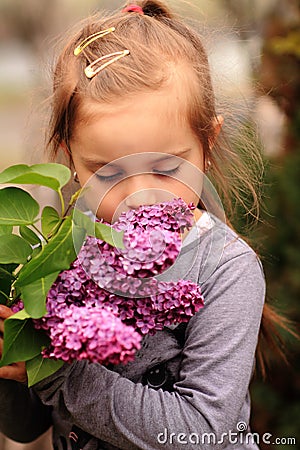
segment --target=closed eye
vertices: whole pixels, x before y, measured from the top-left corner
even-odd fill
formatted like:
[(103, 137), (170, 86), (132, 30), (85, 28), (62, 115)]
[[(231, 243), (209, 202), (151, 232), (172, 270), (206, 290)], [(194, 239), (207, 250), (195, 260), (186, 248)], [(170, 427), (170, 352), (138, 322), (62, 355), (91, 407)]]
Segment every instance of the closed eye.
[(165, 170), (153, 169), (153, 173), (154, 173), (158, 175), (163, 175), (168, 176), (175, 174), (179, 172), (181, 164), (176, 167), (171, 169)]
[[(97, 173), (96, 175), (99, 181), (105, 183), (110, 183), (116, 181), (122, 177), (124, 176), (123, 172), (119, 172), (109, 175), (100, 175), (100, 173)], [(152, 169), (152, 173), (156, 174), (154, 175), (170, 176), (174, 175), (179, 172), (181, 164), (179, 164), (179, 165), (171, 169), (162, 170), (160, 169)]]
[(99, 181), (108, 183), (114, 181), (115, 181), (121, 177), (122, 175), (122, 173), (121, 172), (110, 175), (104, 175), (96, 174), (97, 177)]

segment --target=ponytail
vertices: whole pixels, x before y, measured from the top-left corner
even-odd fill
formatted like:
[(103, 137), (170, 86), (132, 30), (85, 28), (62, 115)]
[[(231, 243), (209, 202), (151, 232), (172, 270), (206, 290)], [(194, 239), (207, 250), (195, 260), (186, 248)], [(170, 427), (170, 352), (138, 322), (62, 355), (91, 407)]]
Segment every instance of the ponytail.
[(152, 17), (158, 18), (158, 19), (163, 17), (165, 18), (172, 19), (174, 18), (174, 14), (169, 10), (167, 6), (159, 1), (153, 0), (146, 0), (141, 3), (141, 6), (143, 10), (145, 15)]
[(299, 340), (299, 336), (292, 328), (292, 321), (278, 313), (274, 307), (267, 303), (265, 303), (263, 310), (261, 325), (256, 353), (257, 367), (263, 378), (266, 379), (266, 370), (269, 365), (269, 361), (271, 354), (272, 354), (279, 358), (288, 364), (287, 356), (285, 350), (285, 344), (282, 332), (285, 331)]
[(138, 6), (142, 8), (144, 15), (158, 19), (158, 20), (162, 18), (173, 19), (175, 18), (175, 16), (166, 5), (158, 0), (143, 0), (145, 1), (130, 2), (128, 3), (133, 3)]

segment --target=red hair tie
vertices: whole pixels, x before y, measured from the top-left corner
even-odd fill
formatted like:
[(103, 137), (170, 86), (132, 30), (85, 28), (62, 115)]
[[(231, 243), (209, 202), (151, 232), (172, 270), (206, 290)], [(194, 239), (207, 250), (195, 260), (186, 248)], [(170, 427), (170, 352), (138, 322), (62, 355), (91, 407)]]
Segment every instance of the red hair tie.
[(133, 5), (129, 5), (125, 7), (122, 11), (123, 12), (136, 12), (142, 15), (144, 15), (144, 12), (141, 6), (136, 5), (132, 4)]

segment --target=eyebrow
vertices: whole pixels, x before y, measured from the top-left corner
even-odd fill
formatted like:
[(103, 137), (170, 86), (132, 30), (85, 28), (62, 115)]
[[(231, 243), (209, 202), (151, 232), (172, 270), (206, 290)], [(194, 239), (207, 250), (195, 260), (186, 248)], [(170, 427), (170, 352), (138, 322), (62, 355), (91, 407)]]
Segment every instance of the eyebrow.
[[(112, 166), (117, 165), (112, 161), (107, 161), (96, 158), (85, 156), (81, 156), (81, 161), (85, 164), (89, 166), (103, 166), (109, 164)], [(176, 157), (181, 157), (191, 151), (191, 148), (187, 148), (178, 151), (176, 152), (170, 153), (160, 152), (164, 154), (165, 155), (153, 161), (156, 163), (169, 159), (175, 156)], [(149, 154), (153, 154), (153, 155), (157, 152), (148, 152)], [(126, 155), (129, 156), (133, 156), (134, 154), (130, 155)], [(140, 153), (136, 155), (140, 155), (142, 153)], [(117, 158), (119, 159), (123, 158), (121, 157), (122, 158)]]

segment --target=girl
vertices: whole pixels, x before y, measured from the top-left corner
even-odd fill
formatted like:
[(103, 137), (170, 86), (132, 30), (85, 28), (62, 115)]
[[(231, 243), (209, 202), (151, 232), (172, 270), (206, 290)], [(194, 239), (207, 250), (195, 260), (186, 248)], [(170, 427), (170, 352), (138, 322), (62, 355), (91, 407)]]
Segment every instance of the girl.
[[(257, 449), (257, 445), (249, 436), (250, 399), (248, 389), (254, 367), (255, 353), (265, 297), (265, 282), (261, 265), (254, 251), (227, 225), (214, 214), (208, 214), (203, 195), (203, 173), (209, 170), (217, 186), (223, 189), (223, 200), (232, 198), (232, 192), (239, 198), (238, 189), (228, 184), (234, 173), (256, 200), (252, 186), (249, 165), (245, 170), (232, 150), (221, 143), (222, 118), (216, 114), (207, 58), (199, 35), (171, 13), (165, 5), (156, 0), (145, 0), (126, 7), (112, 16), (90, 18), (79, 32), (70, 38), (58, 60), (55, 72), (52, 116), (49, 142), (54, 157), (61, 149), (67, 154), (75, 170), (75, 178), (83, 187), (91, 178), (101, 195), (101, 200), (94, 208), (99, 218), (113, 222), (120, 211), (158, 202), (164, 193), (200, 205), (195, 211), (196, 235), (190, 232), (176, 268), (176, 276), (200, 283), (206, 306), (184, 326), (169, 328), (145, 338), (141, 349), (131, 364), (109, 368), (80, 361), (64, 367), (29, 390), (22, 382), (26, 381), (24, 363), (19, 363), (0, 369), (0, 430), (16, 441), (29, 442), (53, 425), (53, 444), (55, 449), (122, 449), (195, 448)], [(8, 308), (1, 307), (2, 320), (11, 314)]]

